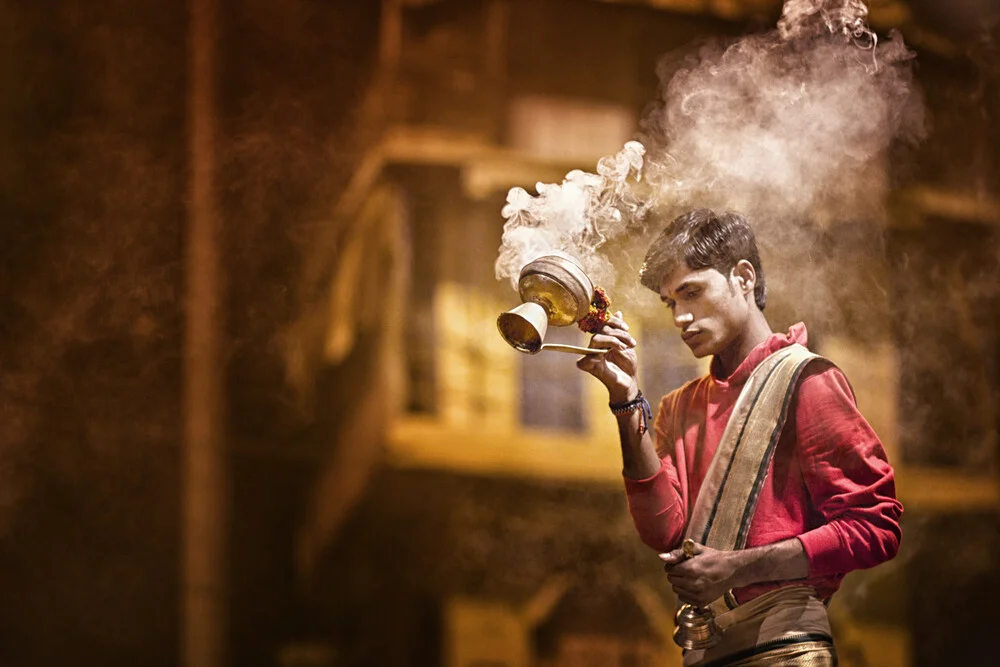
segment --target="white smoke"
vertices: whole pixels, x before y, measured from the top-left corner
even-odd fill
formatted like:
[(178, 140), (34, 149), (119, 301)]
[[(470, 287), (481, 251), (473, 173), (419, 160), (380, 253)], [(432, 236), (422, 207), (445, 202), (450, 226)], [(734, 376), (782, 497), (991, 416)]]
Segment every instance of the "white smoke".
[(665, 86), (659, 108), (646, 119), (643, 134), (651, 156), (647, 174), (661, 199), (676, 206), (702, 206), (741, 210), (755, 218), (786, 220), (804, 217), (878, 215), (886, 188), (886, 152), (894, 138), (918, 139), (923, 127), (920, 99), (912, 82), (911, 54), (897, 35), (879, 45), (863, 23), (868, 10), (857, 0), (788, 0), (777, 31), (746, 37), (728, 47), (706, 46), (674, 72)]
[(639, 142), (630, 141), (614, 157), (605, 157), (598, 162), (596, 174), (576, 169), (568, 173), (562, 184), (536, 183), (537, 196), (533, 196), (518, 186), (510, 190), (502, 214), (506, 220), (500, 253), (496, 265), (497, 279), (509, 278), (516, 287), (519, 272), (524, 265), (540, 256), (555, 253), (565, 253), (580, 261), (588, 275), (599, 280), (609, 272), (611, 266), (596, 251), (609, 240), (621, 235), (641, 217), (649, 204), (635, 195), (629, 184), (641, 181), (645, 149)]
[[(788, 40), (824, 32), (833, 33), (839, 32), (846, 36), (861, 41), (863, 47), (873, 47), (877, 41), (867, 26), (866, 19), (869, 11), (862, 0), (789, 0), (784, 5), (781, 19), (778, 24), (778, 30), (782, 39)], [(822, 20), (816, 22), (817, 17)]]
[(539, 255), (560, 250), (578, 258), (598, 282), (613, 283), (615, 274), (603, 250), (615, 239), (632, 241), (646, 234), (644, 214), (651, 209), (660, 212), (657, 232), (665, 217), (697, 206), (748, 213), (763, 244), (778, 244), (801, 256), (817, 250), (810, 228), (832, 220), (881, 220), (888, 185), (887, 152), (894, 141), (920, 139), (924, 127), (921, 95), (913, 81), (912, 56), (897, 34), (881, 42), (866, 26), (867, 7), (858, 0), (787, 0), (777, 29), (724, 44), (706, 44), (679, 63), (667, 57), (660, 66), (661, 96), (642, 123), (637, 142), (631, 142), (596, 175), (572, 171), (561, 185), (539, 184), (535, 198), (520, 188), (511, 189), (503, 212), (506, 222), (496, 273), (515, 282), (521, 266)]

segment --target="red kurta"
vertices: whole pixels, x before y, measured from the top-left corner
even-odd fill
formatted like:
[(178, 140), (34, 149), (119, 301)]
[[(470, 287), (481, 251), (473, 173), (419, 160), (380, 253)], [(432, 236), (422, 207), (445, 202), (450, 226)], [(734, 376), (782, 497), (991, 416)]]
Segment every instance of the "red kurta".
[[(828, 363), (814, 360), (802, 374), (748, 533), (746, 549), (798, 536), (809, 560), (809, 583), (824, 600), (835, 592), (847, 571), (875, 566), (896, 556), (901, 536), (899, 521), (903, 508), (895, 496), (894, 474), (879, 438), (857, 409), (852, 389), (841, 371)], [(641, 480), (624, 479), (629, 507), (640, 536), (647, 545), (661, 553), (678, 547), (684, 533), (686, 522), (743, 384), (756, 366), (771, 353), (794, 343), (806, 345), (807, 330), (801, 322), (784, 334), (774, 334), (753, 350), (729, 378), (719, 379), (717, 360), (713, 360), (709, 375), (689, 383), (662, 399), (655, 424), (661, 468), (653, 477)], [(745, 602), (781, 584), (773, 583), (753, 585), (734, 591), (738, 601)]]

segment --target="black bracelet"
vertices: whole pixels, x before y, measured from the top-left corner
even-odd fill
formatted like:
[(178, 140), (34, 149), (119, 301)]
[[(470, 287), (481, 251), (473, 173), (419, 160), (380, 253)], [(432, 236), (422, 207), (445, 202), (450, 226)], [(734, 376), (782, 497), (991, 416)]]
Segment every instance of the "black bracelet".
[(644, 434), (648, 429), (648, 423), (652, 418), (652, 414), (651, 407), (647, 399), (643, 395), (640, 390), (637, 395), (633, 400), (623, 403), (609, 403), (609, 407), (614, 415), (619, 416), (630, 414), (641, 409), (640, 422), (640, 435)]

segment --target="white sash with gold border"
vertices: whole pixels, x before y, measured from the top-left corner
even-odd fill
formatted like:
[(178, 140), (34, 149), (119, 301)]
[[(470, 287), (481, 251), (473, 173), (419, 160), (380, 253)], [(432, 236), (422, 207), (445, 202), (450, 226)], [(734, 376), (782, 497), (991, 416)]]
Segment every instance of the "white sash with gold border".
[[(744, 548), (752, 519), (783, 427), (798, 378), (809, 363), (820, 357), (797, 343), (773, 353), (760, 363), (748, 379), (735, 405), (693, 507), (685, 537), (713, 549), (730, 551)], [(738, 604), (731, 590), (709, 606), (718, 614), (735, 608)]]

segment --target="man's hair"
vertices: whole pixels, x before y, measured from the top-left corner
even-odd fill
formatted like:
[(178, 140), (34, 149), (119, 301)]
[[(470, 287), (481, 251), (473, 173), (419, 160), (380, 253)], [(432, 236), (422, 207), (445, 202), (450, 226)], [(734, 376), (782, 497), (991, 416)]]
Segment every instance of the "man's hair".
[(766, 302), (766, 285), (753, 230), (745, 217), (735, 212), (727, 212), (720, 215), (708, 209), (695, 209), (676, 218), (665, 227), (651, 245), (645, 257), (640, 274), (640, 284), (658, 293), (664, 280), (682, 261), (691, 271), (711, 267), (726, 276), (740, 260), (748, 260), (756, 272), (754, 299), (759, 309), (763, 310)]

